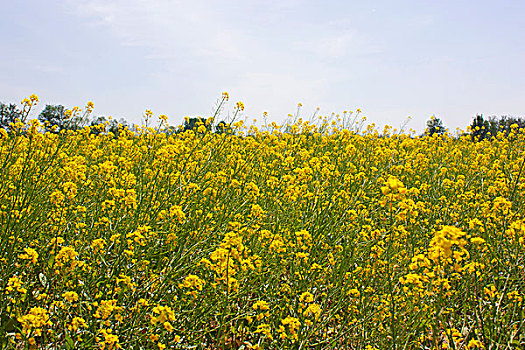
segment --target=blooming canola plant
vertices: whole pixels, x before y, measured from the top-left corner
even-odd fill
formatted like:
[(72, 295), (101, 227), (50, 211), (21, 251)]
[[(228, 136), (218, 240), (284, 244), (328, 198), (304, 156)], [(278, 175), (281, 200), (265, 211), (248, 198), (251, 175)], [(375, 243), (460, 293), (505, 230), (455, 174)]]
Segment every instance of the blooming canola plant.
[[(118, 135), (104, 131), (104, 125), (47, 133), (36, 120), (20, 120), (8, 131), (0, 130), (0, 340), (5, 348), (47, 349), (51, 347), (117, 349), (147, 348), (170, 349), (384, 349), (401, 347), (415, 349), (476, 349), (524, 345), (523, 315), (525, 237), (523, 164), (525, 135), (517, 132), (474, 143), (469, 136), (438, 135), (423, 137), (394, 133), (388, 127), (381, 133), (371, 126), (358, 132), (326, 119), (319, 125), (299, 120), (285, 128), (273, 126), (261, 130), (233, 122), (231, 132), (213, 132), (202, 125), (195, 130), (164, 132), (162, 128), (121, 129)], [(34, 95), (23, 102), (26, 113), (39, 100)], [(70, 112), (71, 119), (83, 112), (78, 109)], [(238, 102), (236, 112), (245, 107)]]

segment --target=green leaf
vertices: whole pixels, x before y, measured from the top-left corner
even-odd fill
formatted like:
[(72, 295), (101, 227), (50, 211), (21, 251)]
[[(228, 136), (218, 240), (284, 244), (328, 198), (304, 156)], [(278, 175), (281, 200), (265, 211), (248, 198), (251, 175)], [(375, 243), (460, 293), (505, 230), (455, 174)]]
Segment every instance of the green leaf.
[(51, 268), (53, 267), (54, 262), (55, 258), (54, 255), (50, 257), (48, 261), (48, 267)]
[(65, 336), (66, 344), (65, 342), (66, 348), (67, 349), (75, 349), (75, 344), (72, 338), (67, 334)]

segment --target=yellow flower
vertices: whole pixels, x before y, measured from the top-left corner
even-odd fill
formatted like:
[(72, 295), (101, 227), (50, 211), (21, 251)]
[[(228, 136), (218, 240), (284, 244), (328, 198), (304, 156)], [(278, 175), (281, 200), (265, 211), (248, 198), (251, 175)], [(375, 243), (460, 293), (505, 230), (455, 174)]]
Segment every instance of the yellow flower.
[(309, 303), (313, 302), (314, 299), (312, 294), (309, 292), (305, 292), (300, 295), (299, 300), (302, 302)]
[(108, 319), (112, 314), (114, 312), (117, 314), (116, 319), (120, 318), (118, 314), (123, 311), (122, 307), (117, 306), (117, 300), (114, 299), (110, 300), (104, 300), (100, 301), (100, 303), (94, 306), (98, 306), (97, 310), (96, 311), (93, 316), (97, 318), (106, 319)]
[(189, 274), (184, 280), (183, 283), (179, 284), (180, 289), (181, 288), (194, 288), (200, 291), (202, 290), (204, 285), (205, 285), (205, 281), (199, 278), (198, 276)]
[(101, 329), (99, 332), (103, 334), (104, 339), (101, 341), (99, 341), (99, 345), (102, 350), (106, 349), (108, 350), (119, 349), (122, 347), (119, 343), (119, 339), (117, 335), (113, 334), (111, 329)]
[(116, 279), (116, 283), (118, 284), (122, 282), (126, 287), (130, 289), (134, 289), (135, 288), (135, 284), (132, 282), (131, 277), (127, 276), (123, 274), (120, 274), (119, 277), (121, 277)]
[(58, 238), (53, 238), (51, 239), (49, 244), (48, 246), (60, 245), (64, 243), (66, 241), (61, 237), (56, 237)]
[(65, 198), (64, 194), (60, 191), (55, 191), (50, 194), (50, 201), (57, 206), (58, 206), (63, 202)]
[(68, 301), (72, 303), (78, 301), (79, 296), (78, 295), (76, 292), (66, 292), (62, 294), (62, 297)]
[(455, 244), (464, 252), (463, 246), (464, 247), (467, 241), (462, 237), (466, 234), (458, 228), (451, 226), (444, 226), (441, 230), (436, 232), (433, 238), (430, 243), (429, 254), (429, 258), (436, 261), (441, 257), (448, 258), (452, 256), (452, 248)]
[(289, 316), (282, 320), (281, 321), (281, 322), (283, 326), (282, 328), (280, 327), (281, 336), (285, 336), (286, 338), (285, 330), (285, 326), (288, 326), (288, 329), (290, 333), (291, 337), (294, 341), (298, 340), (298, 334), (297, 332), (301, 324), (299, 320), (296, 318)]
[(33, 330), (35, 335), (40, 336), (42, 335), (42, 328), (46, 326), (51, 326), (52, 324), (49, 319), (48, 310), (38, 307), (31, 308), (29, 313), (21, 317), (18, 317), (17, 320), (21, 323), (23, 328), (22, 333), (26, 335), (30, 334)]
[(8, 285), (6, 288), (5, 294), (8, 294), (16, 290), (17, 292), (25, 294), (27, 291), (26, 289), (22, 287), (22, 281), (18, 276), (14, 276), (8, 279)]
[(303, 316), (308, 317), (311, 315), (317, 320), (319, 317), (321, 313), (321, 310), (320, 305), (313, 303), (314, 304), (310, 304), (303, 313)]
[(148, 300), (144, 299), (145, 298), (140, 298), (137, 303), (138, 305), (143, 306), (148, 306), (149, 304)]
[(33, 94), (28, 98), (25, 98), (22, 102), (22, 104), (24, 105), (24, 109), (26, 107), (31, 107), (31, 106), (36, 104), (39, 102), (39, 98), (37, 95)]
[(244, 105), (243, 103), (239, 101), (238, 103), (237, 101), (235, 108), (237, 109), (235, 110), (242, 111), (244, 110)]
[(272, 331), (272, 329), (269, 324), (267, 324), (263, 323), (263, 324), (258, 325), (255, 331), (255, 333), (261, 333), (265, 335), (269, 340), (273, 340)]
[(87, 328), (87, 324), (85, 320), (83, 318), (79, 317), (74, 317), (70, 324), (67, 325), (68, 330), (75, 332), (80, 328)]
[(96, 252), (103, 250), (106, 243), (104, 239), (100, 238), (96, 239), (91, 242), (91, 248)]
[(154, 326), (158, 323), (162, 323), (163, 324), (168, 321), (174, 321), (175, 319), (175, 314), (171, 308), (167, 306), (161, 306), (159, 305), (153, 309), (153, 312), (159, 316), (152, 316), (151, 318), (151, 322)]
[(471, 339), (468, 344), (467, 347), (469, 349), (482, 349), (486, 348), (484, 346), (479, 340)]
[(471, 243), (478, 245), (484, 244), (486, 242), (483, 238), (479, 237), (475, 237), (471, 239)]
[(262, 311), (269, 310), (269, 306), (267, 302), (262, 300), (260, 301), (255, 302), (253, 306), (252, 305), (253, 310), (260, 310)]
[(77, 258), (78, 254), (74, 248), (66, 246), (67, 247), (62, 247), (58, 254), (56, 255), (55, 259), (55, 263), (58, 268), (65, 266), (67, 263), (71, 263), (70, 264), (69, 268), (74, 269), (78, 264)]
[(167, 321), (163, 323), (164, 328), (169, 332), (173, 332), (174, 331), (174, 327), (172, 326), (170, 322)]
[(354, 288), (350, 289), (347, 293), (347, 295), (354, 297), (354, 298), (358, 298), (360, 296), (360, 292), (357, 288)]
[(64, 192), (69, 200), (73, 199), (76, 196), (77, 192), (77, 187), (75, 183), (69, 182), (65, 182), (62, 187)]
[(24, 248), (25, 254), (20, 254), (19, 257), (21, 259), (29, 260), (34, 264), (36, 264), (38, 260), (39, 255), (38, 254), (34, 249), (30, 248)]
[(171, 217), (176, 218), (179, 223), (181, 224), (185, 221), (186, 217), (183, 211), (181, 206), (175, 205), (171, 207), (169, 211)]

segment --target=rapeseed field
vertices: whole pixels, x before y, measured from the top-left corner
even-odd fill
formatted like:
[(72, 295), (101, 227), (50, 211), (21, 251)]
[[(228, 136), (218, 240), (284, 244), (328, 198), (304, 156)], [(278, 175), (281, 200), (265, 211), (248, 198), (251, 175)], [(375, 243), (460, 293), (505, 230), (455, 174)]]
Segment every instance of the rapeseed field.
[[(0, 130), (0, 338), (3, 348), (16, 349), (393, 349), (500, 349), (524, 347), (525, 240), (524, 199), (525, 136), (518, 131), (477, 142), (467, 135), (421, 137), (370, 126), (357, 131), (337, 120), (314, 123), (298, 120), (282, 129), (275, 124), (259, 129), (235, 121), (228, 132), (211, 132), (207, 126), (216, 122), (211, 119), (193, 130), (166, 133), (164, 115), (159, 126), (104, 132), (104, 125), (80, 128), (74, 131), (48, 132), (35, 120), (16, 123), (9, 132)], [(71, 118), (92, 110), (93, 104), (69, 112)], [(27, 114), (37, 97), (25, 100)]]

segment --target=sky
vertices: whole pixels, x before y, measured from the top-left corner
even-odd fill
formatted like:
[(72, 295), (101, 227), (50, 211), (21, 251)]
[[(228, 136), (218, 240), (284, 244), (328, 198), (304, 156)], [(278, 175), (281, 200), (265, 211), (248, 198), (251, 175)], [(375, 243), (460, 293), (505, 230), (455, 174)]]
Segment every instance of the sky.
[(186, 116), (210, 116), (223, 92), (228, 91), (230, 99), (220, 118), (231, 116), (236, 100), (245, 103), (243, 118), (261, 120), (264, 111), (268, 113), (268, 120), (282, 122), (302, 103), (301, 116), (307, 119), (319, 108), (319, 115), (360, 110), (370, 123), (400, 127), (411, 117), (406, 127), (421, 132), (432, 114), (451, 130), (465, 129), (476, 115), (525, 117), (525, 1), (521, 0), (409, 0), (332, 1), (270, 0), (179, 1), (175, 0), (38, 0), (24, 1), (0, 0), (1, 15), (0, 24), (0, 102), (17, 103), (34, 92), (40, 97), (39, 111), (47, 104), (61, 104), (67, 107), (84, 106), (89, 100), (95, 103), (95, 114), (127, 119), (129, 123), (140, 123), (145, 109), (151, 109), (155, 115), (166, 114), (171, 125), (181, 124)]

